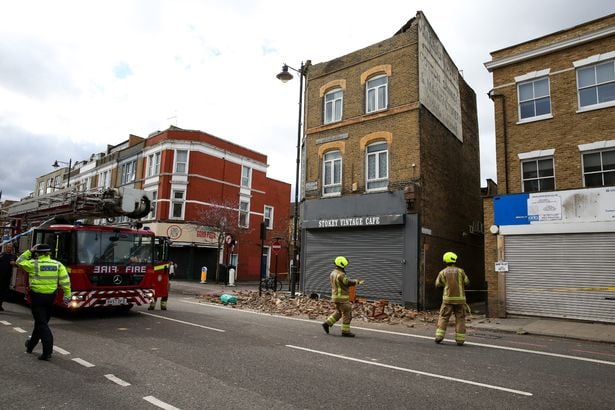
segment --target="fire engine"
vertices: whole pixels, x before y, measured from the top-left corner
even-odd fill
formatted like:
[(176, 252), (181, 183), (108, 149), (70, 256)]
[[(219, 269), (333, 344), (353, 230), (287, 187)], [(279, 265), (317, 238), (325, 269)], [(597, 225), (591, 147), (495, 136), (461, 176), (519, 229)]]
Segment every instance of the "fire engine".
[[(102, 307), (115, 307), (127, 310), (134, 306), (149, 303), (154, 294), (156, 237), (153, 232), (142, 227), (142, 224), (133, 222), (132, 226), (108, 225), (120, 216), (136, 220), (149, 214), (151, 202), (147, 192), (135, 189), (121, 188), (88, 191), (62, 190), (46, 195), (25, 199), (10, 206), (6, 211), (13, 230), (13, 236), (2, 243), (17, 242), (21, 252), (38, 243), (45, 243), (51, 246), (53, 258), (63, 263), (69, 272), (72, 292), (69, 305), (71, 309)], [(14, 268), (9, 289), (28, 297), (28, 274), (20, 269)], [(54, 301), (57, 306), (65, 307), (61, 290)], [(103, 222), (106, 224), (85, 224), (83, 220), (90, 222)]]

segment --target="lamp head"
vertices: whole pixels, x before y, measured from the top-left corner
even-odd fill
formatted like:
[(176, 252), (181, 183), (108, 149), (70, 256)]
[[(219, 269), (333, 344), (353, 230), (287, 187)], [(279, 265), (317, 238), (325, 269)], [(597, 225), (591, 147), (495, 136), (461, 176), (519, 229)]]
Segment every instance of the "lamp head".
[(52, 164), (52, 167), (56, 168), (60, 167), (60, 166), (57, 160)]
[(279, 74), (276, 75), (276, 79), (277, 78), (284, 83), (285, 83), (292, 79), (294, 77), (293, 76), (288, 70), (288, 65), (284, 64), (282, 70)]

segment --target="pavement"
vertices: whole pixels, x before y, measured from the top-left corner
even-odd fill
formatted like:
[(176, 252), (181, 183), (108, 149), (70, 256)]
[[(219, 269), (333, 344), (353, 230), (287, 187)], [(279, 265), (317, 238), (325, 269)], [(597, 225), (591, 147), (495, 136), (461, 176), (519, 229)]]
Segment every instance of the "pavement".
[[(485, 317), (482, 305), (472, 306), (474, 320), (466, 324), (467, 329), (483, 330), (521, 334), (527, 334), (547, 336), (615, 344), (615, 323), (589, 322), (585, 321), (525, 316), (512, 316), (505, 318), (489, 318)], [(172, 293), (180, 293), (186, 295), (201, 295), (213, 292), (230, 292), (245, 290), (258, 290), (258, 282), (236, 283), (236, 287), (223, 284), (210, 282), (203, 284), (197, 281), (173, 280), (171, 284)], [(288, 283), (282, 288), (288, 290)]]

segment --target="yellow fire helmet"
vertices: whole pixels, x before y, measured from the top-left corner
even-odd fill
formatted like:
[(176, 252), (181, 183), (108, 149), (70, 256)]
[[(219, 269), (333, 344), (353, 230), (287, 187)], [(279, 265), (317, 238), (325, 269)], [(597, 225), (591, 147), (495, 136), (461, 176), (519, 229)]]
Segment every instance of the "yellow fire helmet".
[(334, 262), (336, 266), (341, 268), (344, 269), (348, 264), (349, 263), (346, 257), (342, 256), (337, 256), (339, 257), (336, 257)]
[(448, 251), (450, 252), (446, 252), (443, 256), (443, 261), (448, 264), (451, 263), (456, 263), (457, 259), (457, 255), (455, 253)]

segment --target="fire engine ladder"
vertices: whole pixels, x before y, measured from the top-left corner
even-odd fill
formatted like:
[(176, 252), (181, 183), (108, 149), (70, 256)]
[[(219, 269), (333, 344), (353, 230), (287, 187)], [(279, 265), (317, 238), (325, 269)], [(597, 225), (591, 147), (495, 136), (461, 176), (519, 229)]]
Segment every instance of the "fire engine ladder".
[(48, 194), (25, 199), (10, 206), (7, 211), (9, 218), (18, 219), (31, 225), (31, 224), (52, 218), (60, 220), (71, 221), (87, 218), (109, 218), (123, 216), (134, 219), (142, 218), (150, 212), (151, 200), (145, 191), (128, 188), (113, 189), (78, 191), (71, 189), (65, 189)]

